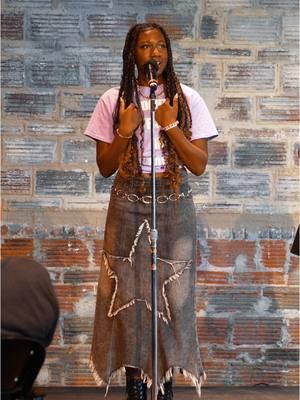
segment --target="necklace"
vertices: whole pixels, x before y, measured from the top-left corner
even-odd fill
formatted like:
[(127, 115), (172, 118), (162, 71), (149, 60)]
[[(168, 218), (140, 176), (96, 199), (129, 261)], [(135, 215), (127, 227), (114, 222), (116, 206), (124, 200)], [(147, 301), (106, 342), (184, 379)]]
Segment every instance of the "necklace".
[[(150, 99), (150, 96), (145, 96), (147, 95), (143, 94), (142, 90), (141, 90), (139, 85), (137, 85), (137, 88), (139, 95), (146, 99)], [(156, 94), (157, 97), (163, 94), (164, 92), (164, 87), (162, 84), (162, 88), (159, 93), (158, 91)]]

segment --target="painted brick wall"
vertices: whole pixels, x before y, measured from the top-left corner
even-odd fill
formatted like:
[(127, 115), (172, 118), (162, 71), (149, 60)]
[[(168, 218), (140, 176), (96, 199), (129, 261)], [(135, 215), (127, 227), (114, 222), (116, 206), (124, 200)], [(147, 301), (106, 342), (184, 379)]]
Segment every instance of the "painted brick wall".
[[(206, 385), (246, 385), (263, 384), (296, 385), (298, 380), (299, 330), (298, 298), (299, 262), (289, 251), (297, 223), (299, 194), (298, 185), (299, 150), (298, 129), (298, 41), (299, 35), (298, 0), (85, 0), (4, 0), (2, 10), (2, 110), (2, 255), (32, 256), (43, 263), (51, 274), (61, 305), (60, 322), (39, 379), (40, 385), (95, 385), (87, 365), (92, 333), (95, 297), (107, 204), (112, 180), (101, 177), (96, 169), (94, 143), (81, 135), (95, 104), (105, 90), (119, 83), (124, 36), (130, 25), (138, 21), (156, 21), (165, 25), (172, 39), (177, 72), (184, 83), (191, 85), (202, 94), (216, 122), (220, 135), (209, 147), (210, 161), (206, 172), (201, 178), (191, 177), (198, 219), (197, 286), (198, 330), (204, 364), (208, 377)], [(179, 375), (177, 384), (186, 384)]]

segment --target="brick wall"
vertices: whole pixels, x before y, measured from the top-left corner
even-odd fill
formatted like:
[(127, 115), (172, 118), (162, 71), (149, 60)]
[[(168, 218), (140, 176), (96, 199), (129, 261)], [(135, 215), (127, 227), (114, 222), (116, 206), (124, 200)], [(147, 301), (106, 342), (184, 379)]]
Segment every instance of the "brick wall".
[[(216, 122), (220, 135), (209, 147), (210, 161), (206, 172), (201, 178), (191, 177), (198, 217), (198, 280), (197, 293), (198, 329), (204, 364), (208, 376), (207, 385), (244, 385), (265, 384), (296, 385), (298, 378), (298, 260), (289, 250), (297, 222), (299, 146), (298, 135), (298, 0), (85, 0), (4, 0), (2, 11), (2, 107), (2, 200), (3, 206), (2, 255), (32, 256), (47, 267), (55, 284), (61, 307), (61, 316), (54, 340), (39, 378), (41, 384), (61, 386), (94, 385), (87, 363), (91, 340), (96, 289), (107, 204), (112, 180), (101, 177), (95, 167), (95, 144), (81, 135), (97, 100), (105, 90), (119, 82), (121, 53), (125, 35), (130, 25), (138, 21), (156, 21), (165, 25), (172, 39), (176, 69), (183, 82), (196, 88), (203, 96)], [(176, 383), (184, 384), (179, 376)]]

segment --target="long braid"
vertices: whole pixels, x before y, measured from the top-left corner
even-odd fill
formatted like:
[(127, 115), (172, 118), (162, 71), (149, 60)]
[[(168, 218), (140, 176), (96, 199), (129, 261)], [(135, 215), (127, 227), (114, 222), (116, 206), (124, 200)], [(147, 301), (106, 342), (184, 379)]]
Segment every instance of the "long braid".
[[(173, 67), (173, 61), (170, 40), (166, 32), (160, 25), (153, 23), (135, 24), (129, 31), (126, 38), (123, 53), (123, 69), (118, 99), (113, 116), (113, 127), (115, 132), (119, 124), (119, 116), (120, 98), (123, 96), (126, 108), (131, 102), (135, 103), (142, 117), (143, 114), (138, 94), (138, 90), (135, 75), (135, 48), (140, 33), (149, 29), (155, 29), (160, 30), (164, 37), (166, 42), (168, 57), (167, 65), (163, 73), (165, 96), (169, 98), (171, 103), (176, 93), (178, 94), (178, 119), (180, 128), (189, 140), (191, 137), (191, 113), (177, 77)], [(172, 143), (165, 132), (161, 130), (159, 134), (162, 150), (166, 165), (166, 172), (171, 185), (177, 192), (180, 182), (180, 161)], [(141, 177), (142, 187), (144, 181), (142, 177), (142, 171), (138, 155), (138, 140), (134, 134), (124, 154), (120, 164), (120, 169), (126, 179), (133, 175)], [(142, 156), (143, 154), (144, 119), (142, 119), (141, 130), (141, 137), (140, 150)]]

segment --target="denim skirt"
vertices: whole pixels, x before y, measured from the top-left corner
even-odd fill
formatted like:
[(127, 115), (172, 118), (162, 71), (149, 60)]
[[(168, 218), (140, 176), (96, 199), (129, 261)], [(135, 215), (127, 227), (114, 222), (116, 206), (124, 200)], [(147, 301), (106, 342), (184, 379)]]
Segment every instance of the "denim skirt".
[[(150, 388), (152, 381), (151, 357), (152, 353), (151, 340), (151, 243), (150, 239), (151, 223), (151, 178), (145, 178), (145, 191), (141, 192), (139, 179), (126, 180), (117, 174), (112, 188), (106, 223), (103, 252), (97, 294), (93, 337), (90, 364), (97, 385), (105, 384), (108, 388), (112, 378), (125, 371), (126, 366), (141, 369), (141, 376)], [(165, 177), (156, 178), (156, 223), (158, 232), (157, 251), (157, 296), (158, 318), (158, 383), (160, 387), (171, 378), (174, 373), (180, 372), (193, 382), (200, 397), (201, 384), (205, 377), (200, 357), (197, 333), (195, 299), (195, 259), (196, 225), (195, 210), (187, 173), (183, 171), (179, 192), (175, 194)]]

